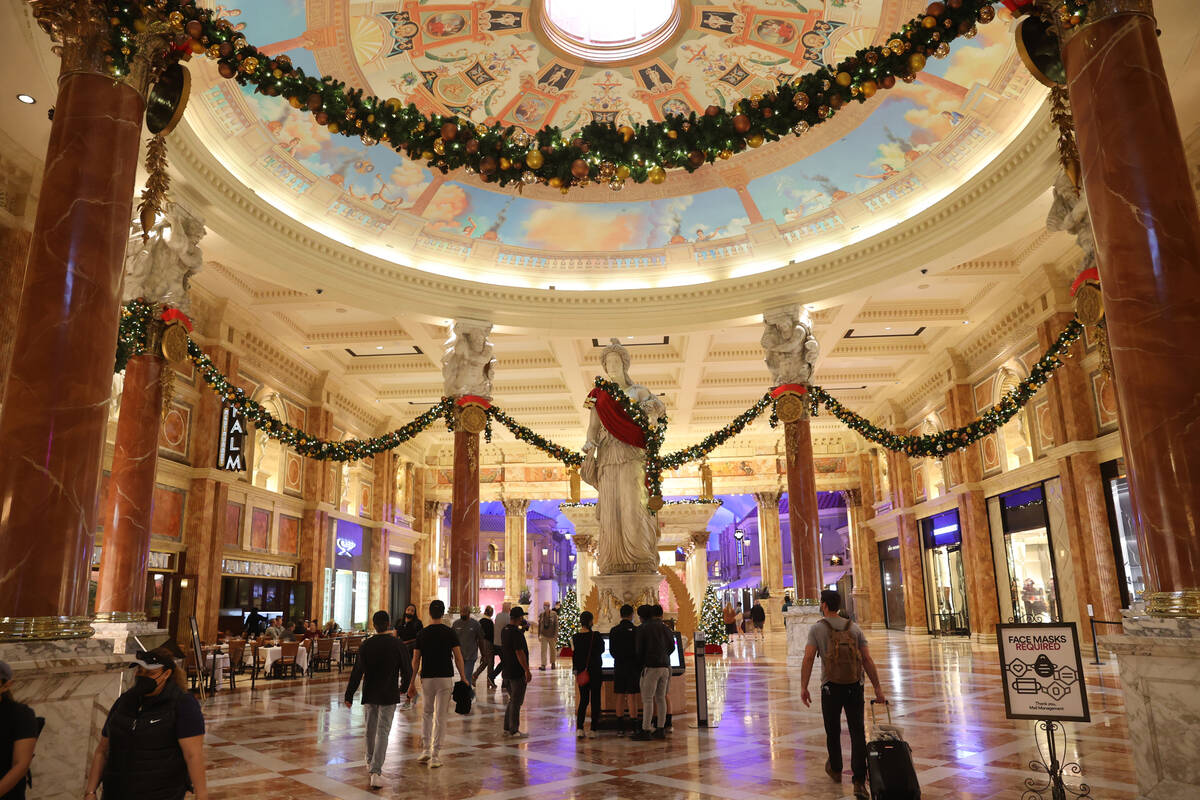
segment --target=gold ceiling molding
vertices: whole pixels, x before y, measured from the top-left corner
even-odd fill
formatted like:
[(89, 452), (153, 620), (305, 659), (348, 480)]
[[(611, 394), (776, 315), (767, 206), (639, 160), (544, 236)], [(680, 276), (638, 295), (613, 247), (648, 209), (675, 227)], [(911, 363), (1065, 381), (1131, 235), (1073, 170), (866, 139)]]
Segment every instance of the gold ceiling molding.
[(598, 328), (618, 326), (632, 334), (669, 330), (685, 332), (725, 322), (751, 321), (767, 306), (787, 297), (803, 297), (807, 303), (852, 292), (907, 272), (916, 263), (936, 268), (952, 251), (993, 231), (997, 220), (1011, 217), (1043, 193), (1054, 175), (1054, 140), (1043, 109), (999, 156), (939, 204), (874, 237), (814, 259), (765, 272), (689, 286), (602, 291), (550, 291), (489, 284), (484, 270), (475, 281), (441, 276), (377, 259), (312, 231), (273, 208), (234, 179), (202, 145), (188, 125), (177, 131), (175, 166), (182, 176), (177, 194), (192, 196), (209, 221), (209, 228), (245, 252), (245, 269), (262, 269), (265, 280), (288, 280), (297, 285), (329, 286), (339, 300), (385, 314), (394, 312), (396, 299), (403, 296), (416, 316), (437, 320), (464, 315), (485, 316), (497, 324), (521, 330), (544, 331), (550, 319), (559, 335), (593, 335)]

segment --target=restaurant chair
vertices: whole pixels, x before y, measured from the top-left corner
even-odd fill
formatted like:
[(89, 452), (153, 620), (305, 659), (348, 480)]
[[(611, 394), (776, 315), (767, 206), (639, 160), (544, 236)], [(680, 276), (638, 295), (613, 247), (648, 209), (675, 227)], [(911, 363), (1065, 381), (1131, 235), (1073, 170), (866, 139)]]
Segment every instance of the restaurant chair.
[(273, 669), (281, 678), (285, 669), (290, 669), (292, 677), (298, 677), (297, 666), (297, 655), (300, 648), (300, 643), (294, 641), (290, 642), (285, 642), (281, 644), (282, 653), (280, 657), (273, 665)]
[(241, 639), (232, 639), (227, 642), (227, 651), (229, 658), (229, 663), (228, 676), (231, 690), (236, 689), (235, 675), (244, 668), (243, 659), (246, 642)]
[(309, 672), (311, 674), (317, 671), (332, 672), (332, 660), (333, 640), (328, 638), (315, 640), (315, 647), (309, 661)]
[(202, 654), (198, 654), (189, 648), (182, 648), (184, 653), (184, 659), (185, 673), (189, 682), (190, 689), (196, 690), (199, 682), (204, 682), (208, 680), (211, 674), (209, 667), (203, 663), (203, 658)]
[(348, 636), (343, 643), (341, 659), (341, 664), (351, 666), (355, 664), (360, 647), (363, 640), (363, 636)]
[(265, 673), (267, 654), (267, 648), (261, 645), (255, 644), (252, 650), (253, 659), (252, 674), (252, 683), (260, 674)]

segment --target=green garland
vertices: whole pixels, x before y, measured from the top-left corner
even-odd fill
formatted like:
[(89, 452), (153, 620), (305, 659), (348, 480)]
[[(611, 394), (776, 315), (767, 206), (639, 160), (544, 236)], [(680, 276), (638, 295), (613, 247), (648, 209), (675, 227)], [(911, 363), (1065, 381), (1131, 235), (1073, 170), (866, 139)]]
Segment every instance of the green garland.
[(153, 23), (164, 23), (174, 40), (170, 52), (176, 59), (200, 52), (218, 61), (221, 76), (254, 86), (259, 93), (286, 98), (293, 107), (309, 112), (332, 132), (358, 138), (367, 146), (383, 142), (443, 173), (463, 168), (501, 186), (540, 183), (563, 190), (595, 180), (620, 190), (625, 181), (663, 183), (668, 168), (691, 170), (790, 134), (801, 135), (851, 102), (862, 102), (899, 81), (913, 82), (930, 57), (945, 57), (954, 39), (975, 36), (977, 24), (995, 19), (994, 0), (937, 0), (880, 46), (865, 47), (836, 65), (781, 81), (773, 91), (739, 100), (729, 109), (709, 105), (703, 113), (626, 126), (590, 123), (568, 139), (558, 127), (545, 127), (532, 135), (512, 126), (476, 124), (455, 116), (423, 115), (414, 105), (367, 95), (332, 76), (312, 77), (292, 65), (286, 55), (271, 57), (261, 53), (224, 19), (188, 0), (108, 1), (110, 19), (109, 68), (115, 77), (128, 75), (139, 33)]
[(130, 358), (144, 354), (147, 350), (147, 336), (156, 312), (156, 305), (141, 299), (135, 299), (122, 306), (121, 317), (119, 326), (114, 369), (114, 373), (124, 372)]
[(605, 392), (619, 405), (626, 414), (642, 431), (645, 439), (646, 465), (646, 484), (649, 495), (653, 498), (662, 496), (661, 479), (662, 467), (659, 454), (665, 436), (667, 424), (665, 419), (661, 420), (658, 425), (651, 425), (648, 417), (639, 404), (635, 403), (617, 383), (597, 375), (594, 381), (595, 387)]
[(1060, 358), (1082, 334), (1084, 326), (1078, 319), (1072, 319), (1042, 357), (1031, 368), (1029, 376), (1004, 395), (999, 402), (983, 413), (980, 418), (961, 427), (921, 436), (908, 436), (894, 433), (873, 423), (845, 407), (819, 386), (811, 386), (809, 390), (815, 406), (822, 405), (847, 426), (867, 439), (889, 450), (903, 453), (911, 457), (943, 458), (980, 440), (999, 429), (1020, 411), (1063, 363)]
[(696, 444), (668, 454), (662, 457), (659, 462), (662, 469), (674, 469), (688, 462), (704, 457), (733, 437), (739, 434), (768, 408), (774, 406), (770, 393), (766, 393), (753, 406), (742, 412), (722, 428), (710, 434)]
[(583, 456), (579, 453), (557, 444), (541, 436), (525, 426), (521, 425), (499, 408), (492, 406), (486, 410), (489, 420), (494, 419), (509, 430), (517, 440), (529, 444), (554, 458), (569, 467), (577, 467), (583, 464)]

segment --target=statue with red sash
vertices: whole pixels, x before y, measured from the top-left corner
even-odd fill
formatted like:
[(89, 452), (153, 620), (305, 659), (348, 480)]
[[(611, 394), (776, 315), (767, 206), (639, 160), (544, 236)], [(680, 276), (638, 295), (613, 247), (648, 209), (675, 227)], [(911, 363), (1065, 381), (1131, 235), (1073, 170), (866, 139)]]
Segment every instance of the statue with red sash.
[(657, 520), (647, 507), (645, 431), (628, 413), (620, 397), (614, 397), (612, 392), (618, 391), (643, 413), (650, 426), (656, 427), (665, 422), (666, 410), (660, 399), (643, 386), (631, 382), (628, 373), (631, 356), (615, 337), (601, 353), (601, 362), (613, 388), (594, 388), (585, 404), (591, 413), (581, 472), (582, 479), (597, 489), (599, 530), (597, 549), (597, 564), (600, 575), (656, 572), (659, 565), (657, 546), (659, 531)]

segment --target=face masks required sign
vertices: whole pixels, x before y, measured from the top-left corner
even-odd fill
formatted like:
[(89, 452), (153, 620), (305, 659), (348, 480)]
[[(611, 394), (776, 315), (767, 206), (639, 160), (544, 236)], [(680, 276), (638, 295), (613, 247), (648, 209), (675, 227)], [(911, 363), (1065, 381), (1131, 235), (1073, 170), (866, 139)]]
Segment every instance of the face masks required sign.
[(1010, 624), (996, 626), (1007, 718), (1019, 719), (1088, 722), (1090, 718), (1076, 626), (1074, 623)]

